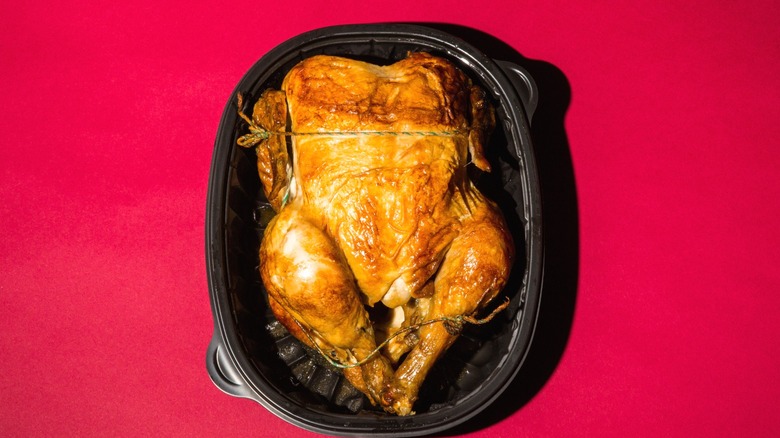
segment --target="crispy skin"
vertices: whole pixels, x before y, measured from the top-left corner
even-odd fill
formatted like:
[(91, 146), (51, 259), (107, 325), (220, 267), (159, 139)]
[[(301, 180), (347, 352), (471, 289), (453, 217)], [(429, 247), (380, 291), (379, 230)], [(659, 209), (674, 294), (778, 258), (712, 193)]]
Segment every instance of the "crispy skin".
[[(438, 323), (426, 325), (415, 332), (394, 338), (381, 354), (369, 357), (377, 344), (375, 331), (385, 337), (397, 330), (400, 324), (371, 321), (365, 306), (383, 305), (403, 311), (403, 326), (443, 317), (471, 316), (497, 295), (508, 278), (514, 253), (511, 239), (498, 208), (477, 190), (467, 176), (466, 167), (469, 162), (488, 172), (490, 167), (483, 154), (484, 141), (495, 122), (483, 92), (448, 61), (417, 52), (389, 67), (329, 56), (313, 56), (296, 65), (285, 78), (280, 91), (267, 92), (255, 107), (254, 120), (270, 131), (284, 125), (288, 114), (292, 132), (322, 134), (292, 136), (293, 157), (288, 157), (282, 141), (272, 139), (258, 148), (258, 169), (265, 190), (278, 214), (268, 226), (260, 248), (260, 272), (277, 318), (305, 343), (316, 342), (322, 350), (343, 363), (366, 362), (345, 372), (346, 377), (372, 401), (390, 413), (410, 415), (419, 389), (431, 366), (458, 337), (457, 325)], [(332, 135), (328, 132), (380, 132), (370, 135)], [(460, 133), (425, 136), (403, 134), (410, 132)], [(289, 167), (293, 178), (280, 180), (281, 170)], [(280, 101), (286, 103), (287, 111), (281, 111)]]

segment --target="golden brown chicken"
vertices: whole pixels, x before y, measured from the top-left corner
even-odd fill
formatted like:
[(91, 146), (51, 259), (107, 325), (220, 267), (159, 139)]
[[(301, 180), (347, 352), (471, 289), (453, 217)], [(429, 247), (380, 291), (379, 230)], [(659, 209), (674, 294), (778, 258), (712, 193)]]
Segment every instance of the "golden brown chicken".
[[(393, 65), (383, 66), (332, 56), (315, 56), (298, 63), (286, 76), (280, 90), (267, 90), (254, 106), (252, 127), (275, 133), (289, 127), (287, 135), (270, 135), (257, 146), (258, 168), (264, 191), (277, 213), (265, 231), (260, 250), (260, 272), (274, 314), (296, 337), (343, 365), (346, 378), (375, 404), (394, 414), (410, 415), (420, 387), (432, 365), (456, 339), (460, 331), (459, 318), (473, 315), (497, 295), (509, 276), (513, 255), (511, 238), (498, 208), (478, 191), (467, 176), (466, 166), (472, 163), (483, 171), (491, 170), (482, 147), (495, 119), (482, 91), (448, 61), (423, 53), (414, 53)], [(368, 309), (387, 307), (386, 317), (372, 321)], [(389, 340), (377, 355), (373, 352), (383, 340)], [(292, 143), (288, 157), (287, 139)]]

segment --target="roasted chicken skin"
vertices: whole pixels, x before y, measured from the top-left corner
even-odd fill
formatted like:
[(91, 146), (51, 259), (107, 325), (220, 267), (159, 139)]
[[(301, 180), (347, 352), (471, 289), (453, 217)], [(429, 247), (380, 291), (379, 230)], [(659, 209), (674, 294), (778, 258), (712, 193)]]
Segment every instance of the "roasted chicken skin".
[[(260, 271), (274, 315), (298, 338), (344, 366), (344, 376), (374, 404), (393, 414), (409, 415), (429, 369), (460, 334), (459, 318), (474, 315), (498, 294), (508, 278), (515, 250), (504, 220), (495, 204), (480, 193), (466, 174), (469, 163), (486, 172), (491, 168), (483, 153), (484, 141), (494, 125), (494, 116), (483, 92), (449, 61), (424, 53), (413, 53), (392, 65), (380, 66), (345, 58), (321, 55), (302, 60), (286, 75), (280, 90), (267, 90), (254, 106), (251, 123), (271, 133), (257, 145), (258, 170), (264, 191), (277, 214), (265, 230), (259, 253)], [(387, 319), (371, 321), (368, 308), (389, 308)], [(374, 350), (386, 338), (387, 343), (377, 355)], [(402, 327), (414, 327), (397, 334)]]

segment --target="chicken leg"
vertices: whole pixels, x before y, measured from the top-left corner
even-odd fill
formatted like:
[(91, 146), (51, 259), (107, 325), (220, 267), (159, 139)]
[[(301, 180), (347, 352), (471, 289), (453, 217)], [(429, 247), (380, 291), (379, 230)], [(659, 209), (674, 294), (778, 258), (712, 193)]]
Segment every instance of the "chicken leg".
[(383, 395), (384, 403), (390, 405), (398, 415), (410, 415), (421, 385), (432, 366), (457, 338), (462, 327), (459, 317), (471, 316), (494, 298), (504, 285), (510, 273), (511, 261), (514, 256), (512, 241), (503, 219), (493, 204), (485, 203), (478, 206), (478, 211), (464, 223), (459, 236), (455, 238), (434, 280), (434, 295), (428, 299), (430, 308), (424, 322), (448, 318), (444, 321), (421, 325), (419, 332), (419, 340), (396, 371), (392, 383)]
[[(392, 376), (392, 369), (384, 356), (378, 354), (371, 356), (376, 347), (373, 328), (355, 285), (355, 281), (341, 255), (330, 238), (310, 222), (297, 209), (284, 209), (269, 223), (260, 250), (260, 273), (268, 292), (272, 309), (279, 320), (298, 338), (311, 345), (315, 346), (333, 360), (347, 367), (344, 374), (353, 385), (368, 395), (372, 403), (379, 404), (381, 393)], [(354, 366), (361, 361), (366, 361), (361, 366)]]

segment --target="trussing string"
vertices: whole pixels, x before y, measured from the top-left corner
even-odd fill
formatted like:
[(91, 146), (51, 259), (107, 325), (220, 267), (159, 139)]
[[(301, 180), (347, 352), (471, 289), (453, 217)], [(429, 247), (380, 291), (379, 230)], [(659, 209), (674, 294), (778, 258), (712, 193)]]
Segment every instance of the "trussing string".
[(237, 140), (237, 144), (242, 147), (251, 147), (275, 135), (292, 137), (303, 136), (361, 136), (365, 135), (384, 136), (430, 136), (449, 137), (468, 134), (468, 130), (434, 131), (332, 131), (300, 132), (286, 131), (280, 132), (267, 130), (257, 124), (242, 112), (243, 102), (243, 97), (241, 93), (237, 93), (237, 99), (238, 115), (248, 124), (250, 133), (242, 136)]
[[(300, 132), (288, 131), (280, 132), (270, 131), (257, 124), (242, 111), (243, 103), (243, 95), (239, 92), (237, 96), (237, 113), (248, 125), (250, 132), (238, 138), (237, 143), (240, 147), (250, 148), (275, 135), (291, 137), (298, 136), (361, 136), (365, 135), (384, 136), (427, 136), (450, 137), (462, 135), (468, 135), (469, 130), (435, 131), (346, 131)], [(480, 325), (488, 322), (509, 305), (508, 297), (505, 301), (484, 318), (478, 319), (471, 316), (461, 315), (452, 317), (444, 316), (402, 328), (382, 342), (363, 359), (352, 364), (344, 364), (334, 359), (325, 352), (313, 338), (309, 330), (302, 325), (297, 319), (292, 318), (321, 355), (334, 367), (343, 369), (361, 366), (374, 358), (390, 341), (399, 336), (419, 329), (424, 326), (441, 322), (449, 333), (457, 333), (465, 323)], [(287, 201), (288, 193), (284, 198), (283, 203)]]
[(429, 320), (400, 329), (381, 343), (363, 359), (354, 363), (348, 364), (341, 363), (327, 354), (312, 337), (308, 329), (303, 326), (297, 319), (293, 318), (296, 323), (306, 335), (311, 343), (324, 358), (334, 367), (343, 369), (361, 366), (374, 358), (380, 351), (385, 346), (393, 339), (398, 336), (417, 330), (423, 326), (441, 322), (445, 325), (445, 329), (450, 333), (457, 331), (462, 327), (463, 323), (468, 323), (478, 325), (484, 324), (490, 321), (500, 312), (507, 308), (510, 302), (507, 297), (505, 301), (484, 318), (478, 319), (470, 316), (462, 315), (451, 317), (445, 316)]

